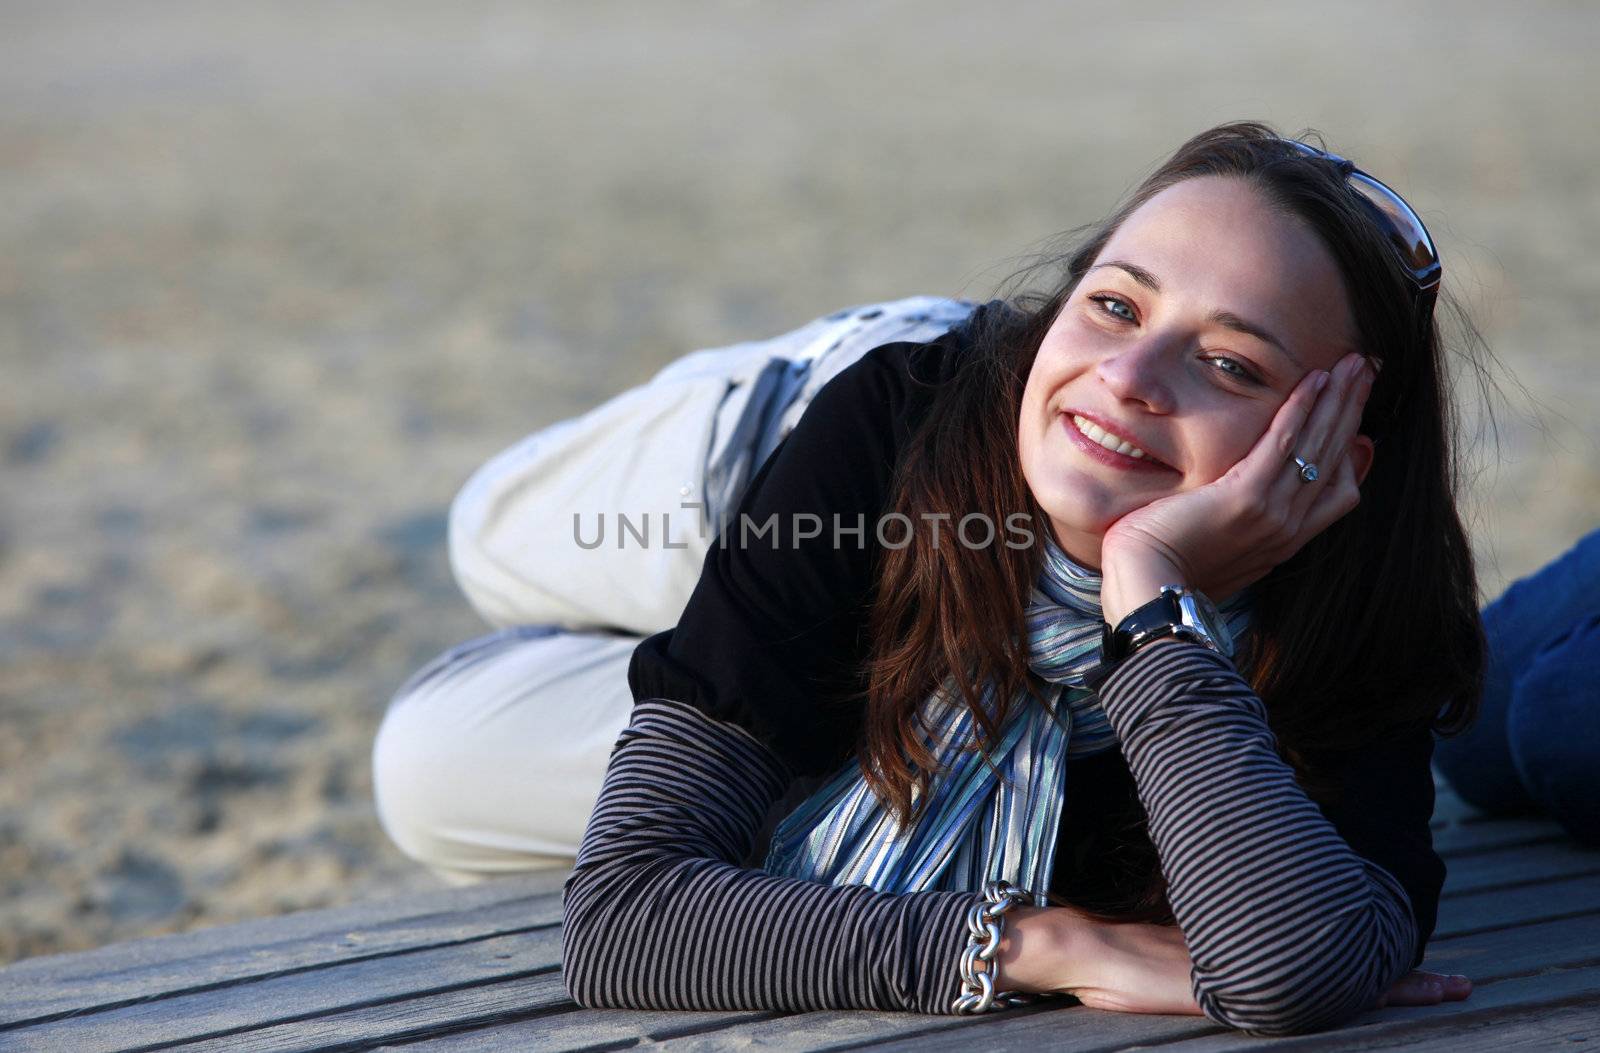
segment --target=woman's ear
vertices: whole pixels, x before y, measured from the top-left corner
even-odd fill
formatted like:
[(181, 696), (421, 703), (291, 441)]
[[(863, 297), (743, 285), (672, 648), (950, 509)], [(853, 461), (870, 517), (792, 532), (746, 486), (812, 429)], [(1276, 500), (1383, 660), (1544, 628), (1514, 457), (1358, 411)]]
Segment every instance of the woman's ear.
[(1371, 466), (1375, 452), (1375, 445), (1372, 439), (1364, 435), (1358, 434), (1352, 439), (1349, 451), (1358, 487), (1363, 482)]

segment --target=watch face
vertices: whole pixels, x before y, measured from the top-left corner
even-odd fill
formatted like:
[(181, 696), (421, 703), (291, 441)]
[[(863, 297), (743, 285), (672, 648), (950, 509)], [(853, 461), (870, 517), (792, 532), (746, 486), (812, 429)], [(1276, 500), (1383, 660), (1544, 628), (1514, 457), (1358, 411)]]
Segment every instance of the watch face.
[(1223, 653), (1231, 656), (1233, 652), (1233, 640), (1226, 622), (1212, 601), (1202, 593), (1194, 590), (1186, 590), (1180, 598), (1180, 606), (1183, 612), (1185, 622), (1194, 625), (1209, 636)]

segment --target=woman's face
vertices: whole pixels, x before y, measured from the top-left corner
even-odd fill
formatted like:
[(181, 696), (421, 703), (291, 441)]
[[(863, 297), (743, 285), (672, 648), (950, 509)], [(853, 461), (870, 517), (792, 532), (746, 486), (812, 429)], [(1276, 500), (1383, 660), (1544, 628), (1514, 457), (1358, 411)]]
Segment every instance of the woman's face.
[[(1022, 473), (1068, 555), (1092, 568), (1100, 567), (1100, 540), (1118, 518), (1157, 499), (1213, 482), (1249, 452), (1300, 378), (1314, 369), (1330, 369), (1356, 346), (1354, 325), (1336, 264), (1311, 229), (1298, 219), (1272, 210), (1260, 193), (1237, 178), (1210, 176), (1185, 180), (1155, 196), (1123, 222), (1068, 299), (1044, 338), (1027, 380), (1018, 424)], [(1119, 438), (1144, 455), (1106, 450), (1095, 438), (1117, 445)], [(1362, 437), (1357, 472), (1364, 475), (1371, 443)]]

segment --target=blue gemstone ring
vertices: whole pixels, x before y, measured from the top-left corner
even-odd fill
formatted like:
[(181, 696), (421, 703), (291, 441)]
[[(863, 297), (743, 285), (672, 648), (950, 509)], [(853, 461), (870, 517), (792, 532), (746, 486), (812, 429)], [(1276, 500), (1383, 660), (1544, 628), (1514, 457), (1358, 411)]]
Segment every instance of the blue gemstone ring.
[(1293, 458), (1298, 467), (1298, 473), (1300, 477), (1304, 482), (1309, 483), (1315, 482), (1319, 475), (1318, 470), (1315, 464), (1308, 462), (1297, 456)]

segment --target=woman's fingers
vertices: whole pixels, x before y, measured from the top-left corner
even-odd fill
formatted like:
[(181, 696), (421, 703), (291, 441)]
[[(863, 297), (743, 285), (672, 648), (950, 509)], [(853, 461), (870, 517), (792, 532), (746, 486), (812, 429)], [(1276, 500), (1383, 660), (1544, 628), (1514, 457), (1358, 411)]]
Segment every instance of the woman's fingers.
[(1378, 1001), (1377, 1007), (1434, 1005), (1447, 1001), (1462, 1001), (1471, 995), (1472, 983), (1467, 977), (1457, 974), (1448, 975), (1418, 970), (1413, 970), (1394, 984)]
[(1325, 456), (1333, 436), (1341, 411), (1346, 404), (1354, 368), (1359, 365), (1360, 357), (1352, 353), (1342, 357), (1330, 371), (1330, 378), (1318, 397), (1300, 437), (1297, 453), (1304, 458), (1315, 461)]
[(1309, 484), (1298, 475), (1298, 466), (1290, 459), (1277, 479), (1274, 496), (1291, 504), (1302, 515), (1322, 487), (1322, 480), (1330, 477), (1332, 468), (1358, 427), (1366, 395), (1364, 389), (1366, 370), (1364, 357), (1352, 352), (1340, 360), (1331, 372), (1329, 382), (1320, 394), (1303, 430), (1295, 454), (1318, 466), (1319, 481)]
[[(1336, 375), (1324, 394), (1324, 400), (1332, 400), (1332, 421), (1315, 441), (1319, 465), (1324, 461), (1331, 462), (1344, 455), (1358, 431), (1370, 391), (1374, 373), (1363, 358), (1353, 356), (1342, 363), (1343, 377)], [(1318, 423), (1314, 418), (1313, 427)]]

